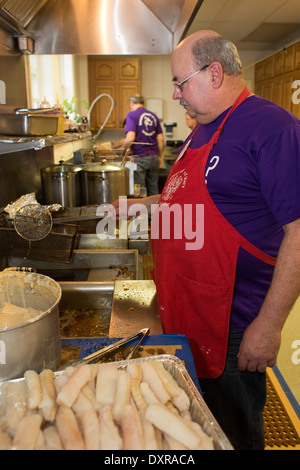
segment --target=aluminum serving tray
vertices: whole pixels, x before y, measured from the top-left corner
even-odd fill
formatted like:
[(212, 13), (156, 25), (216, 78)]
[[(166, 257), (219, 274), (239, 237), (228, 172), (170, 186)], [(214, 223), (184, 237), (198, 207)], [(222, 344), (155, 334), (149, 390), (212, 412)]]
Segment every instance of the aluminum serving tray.
[(158, 355), (143, 358), (133, 359), (129, 361), (121, 361), (114, 363), (120, 367), (124, 367), (131, 363), (138, 363), (151, 360), (162, 362), (167, 371), (170, 373), (177, 383), (187, 394), (190, 400), (190, 410), (192, 419), (200, 424), (207, 435), (213, 438), (214, 446), (216, 450), (234, 450), (228, 439), (213, 416), (196, 387), (194, 383), (180, 359), (172, 355)]
[[(181, 360), (175, 356), (169, 355), (148, 356), (148, 357), (114, 362), (112, 363), (119, 367), (123, 368), (132, 363), (136, 363), (138, 364), (145, 361), (153, 360), (160, 361), (176, 381), (179, 386), (186, 392), (190, 400), (190, 410), (192, 419), (200, 424), (204, 430), (213, 440), (215, 450), (233, 450), (233, 448), (229, 441), (210, 411), (183, 364)], [(64, 373), (64, 371), (57, 371), (54, 375), (60, 375)], [(10, 380), (13, 381), (23, 381), (24, 378)], [(1, 381), (0, 383), (0, 400), (1, 398)]]

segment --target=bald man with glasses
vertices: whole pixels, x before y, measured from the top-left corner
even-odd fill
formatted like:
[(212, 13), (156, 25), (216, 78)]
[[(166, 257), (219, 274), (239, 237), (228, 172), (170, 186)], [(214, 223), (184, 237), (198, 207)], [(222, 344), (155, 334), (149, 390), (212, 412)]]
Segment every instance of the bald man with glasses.
[(255, 95), (246, 87), (238, 52), (234, 44), (214, 31), (198, 31), (182, 41), (172, 53), (171, 65), (174, 88), (173, 97), (198, 124), (185, 141), (172, 168), (161, 195), (145, 199), (144, 203), (150, 208), (154, 203), (158, 204), (152, 220), (152, 233), (158, 234), (159, 212), (165, 207), (180, 207), (184, 214), (187, 208), (196, 228), (201, 218), (203, 237), (202, 244), (191, 244), (192, 237), (199, 234), (185, 231), (187, 219), (182, 218), (182, 227), (173, 230), (170, 237), (150, 237), (154, 265), (153, 278), (155, 282), (160, 313), (165, 333), (183, 334), (189, 339), (204, 399), (236, 450), (264, 450), (264, 434), (263, 411), (266, 399), (266, 369), (275, 365), (285, 321), (300, 291), (300, 123), (294, 115), (274, 104)]

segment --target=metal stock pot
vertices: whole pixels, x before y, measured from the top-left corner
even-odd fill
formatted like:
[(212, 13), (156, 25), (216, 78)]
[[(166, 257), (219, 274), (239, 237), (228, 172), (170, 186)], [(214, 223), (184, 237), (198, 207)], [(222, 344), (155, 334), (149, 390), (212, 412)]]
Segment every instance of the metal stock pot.
[(44, 204), (51, 204), (56, 203), (60, 204), (64, 207), (79, 207), (81, 204), (81, 182), (80, 173), (82, 169), (80, 166), (65, 163), (61, 160), (58, 165), (53, 165), (40, 169), (42, 186)]
[(110, 203), (119, 198), (119, 196), (127, 196), (129, 193), (129, 169), (122, 165), (112, 164), (108, 163), (105, 159), (99, 164), (83, 167), (82, 172), (82, 181), (83, 203), (86, 205), (95, 204)]
[(47, 276), (30, 272), (22, 272), (7, 269), (0, 273), (0, 307), (6, 302), (22, 307), (31, 307), (42, 312), (39, 316), (25, 322), (10, 327), (0, 328), (0, 381), (21, 377), (27, 369), (31, 369), (39, 372), (45, 368), (57, 369), (61, 359), (61, 351), (58, 304), (61, 298), (61, 289), (58, 283)]

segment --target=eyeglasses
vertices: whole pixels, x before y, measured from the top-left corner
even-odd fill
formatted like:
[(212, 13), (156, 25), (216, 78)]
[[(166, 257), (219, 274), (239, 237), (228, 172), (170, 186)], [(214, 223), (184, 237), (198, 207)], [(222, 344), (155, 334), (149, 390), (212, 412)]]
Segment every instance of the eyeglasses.
[(178, 83), (178, 82), (173, 81), (173, 85), (181, 92), (183, 91), (183, 89), (182, 85), (195, 75), (209, 67), (209, 65), (206, 65), (182, 81)]

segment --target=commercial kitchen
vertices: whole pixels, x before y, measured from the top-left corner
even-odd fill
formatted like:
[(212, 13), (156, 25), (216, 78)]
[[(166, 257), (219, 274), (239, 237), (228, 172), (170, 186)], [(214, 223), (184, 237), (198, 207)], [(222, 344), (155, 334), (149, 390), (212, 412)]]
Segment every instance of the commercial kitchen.
[[(146, 107), (159, 117), (165, 140), (163, 163), (159, 173), (159, 189), (162, 190), (182, 144), (190, 133), (185, 121), (185, 110), (172, 98), (173, 90), (170, 62), (172, 51), (183, 38), (200, 29), (214, 29), (235, 42), (240, 53), (246, 85), (253, 92), (283, 107), (300, 118), (300, 9), (296, 0), (258, 1), (212, 0), (109, 0), (0, 0), (0, 285), (0, 301), (30, 308), (47, 313), (38, 321), (21, 320), (14, 326), (0, 329), (0, 449), (9, 448), (4, 439), (6, 402), (21, 397), (25, 371), (51, 370), (56, 380), (67, 374), (67, 366), (79, 366), (112, 363), (121, 370), (161, 363), (189, 402), (191, 418), (205, 431), (209, 449), (232, 450), (232, 445), (203, 400), (188, 339), (184, 335), (164, 334), (157, 301), (156, 288), (151, 275), (153, 264), (150, 245), (150, 218), (145, 231), (133, 230), (132, 220), (117, 220), (112, 233), (105, 235), (102, 213), (97, 212), (98, 205), (109, 204), (122, 196), (140, 199), (140, 189), (134, 185), (135, 164), (129, 151), (114, 149), (110, 145), (124, 137), (124, 121), (129, 110), (128, 99), (134, 92), (143, 95)], [(264, 416), (267, 449), (300, 449), (300, 305), (298, 300), (291, 312), (282, 333), (282, 343), (276, 366), (267, 371), (268, 396)], [(185, 443), (180, 447), (169, 440), (167, 449), (194, 449)], [(16, 384), (13, 398), (7, 395), (6, 384)], [(16, 421), (24, 417), (23, 406), (20, 415), (8, 416)]]

